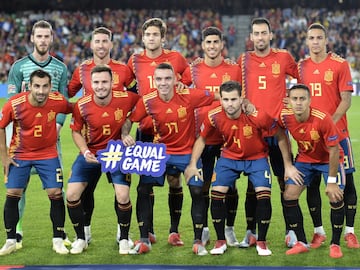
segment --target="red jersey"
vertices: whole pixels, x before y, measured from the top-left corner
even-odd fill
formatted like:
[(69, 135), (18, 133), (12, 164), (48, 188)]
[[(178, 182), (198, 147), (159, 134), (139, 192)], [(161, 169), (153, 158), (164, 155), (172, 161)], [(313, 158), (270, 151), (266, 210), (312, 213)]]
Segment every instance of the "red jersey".
[[(143, 96), (154, 90), (155, 86), (153, 77), (155, 69), (157, 65), (164, 62), (169, 63), (173, 66), (175, 74), (178, 80), (180, 80), (183, 73), (188, 65), (186, 59), (179, 52), (165, 49), (164, 48), (162, 53), (159, 57), (155, 58), (149, 58), (146, 54), (146, 50), (145, 50), (138, 54), (134, 54), (129, 58), (128, 65), (132, 71), (136, 78), (138, 92), (140, 96)], [(153, 127), (151, 119), (149, 117), (142, 120), (139, 127), (142, 132), (148, 134), (153, 134)]]
[(264, 111), (255, 111), (252, 115), (247, 115), (243, 113), (236, 119), (230, 119), (223, 110), (221, 106), (208, 112), (208, 115), (203, 124), (200, 136), (205, 138), (214, 131), (217, 130), (222, 135), (224, 144), (222, 149), (221, 156), (225, 158), (236, 160), (254, 160), (266, 157), (268, 156), (268, 147), (263, 138), (263, 133), (269, 134), (269, 136), (273, 136), (276, 132), (278, 127), (276, 124), (276, 120), (271, 117)]
[[(192, 84), (195, 88), (202, 89), (206, 89), (212, 92), (219, 92), (220, 86), (223, 83), (230, 80), (241, 81), (241, 70), (237, 64), (227, 63), (223, 60), (217, 67), (213, 67), (206, 65), (202, 58), (200, 62), (197, 60), (196, 64), (191, 64), (185, 71), (182, 78), (182, 82), (188, 85)], [(195, 114), (196, 126), (198, 132), (202, 123), (207, 115), (208, 111), (219, 106), (221, 101), (214, 101), (211, 106), (206, 106), (196, 109)], [(206, 145), (215, 145), (222, 144), (223, 140), (219, 133), (215, 131), (206, 138)]]
[(284, 107), (283, 100), (286, 96), (286, 81), (287, 75), (298, 79), (297, 65), (294, 59), (287, 50), (272, 48), (267, 56), (263, 57), (259, 57), (253, 51), (244, 53), (239, 57), (238, 62), (242, 71), (242, 87), (244, 96), (252, 102), (257, 108), (261, 108), (267, 112), (272, 117), (277, 118), (282, 108)]
[(290, 109), (283, 109), (280, 115), (279, 124), (282, 128), (288, 129), (293, 138), (296, 140), (298, 147), (298, 153), (296, 159), (297, 162), (312, 163), (329, 163), (329, 154), (328, 147), (339, 144), (339, 132), (334, 123), (330, 115), (315, 108), (311, 108), (309, 119), (305, 122), (298, 122), (295, 117), (293, 111)]
[[(78, 91), (82, 88), (84, 88), (83, 95), (92, 94), (93, 90), (91, 84), (91, 71), (96, 65), (93, 59), (89, 59), (84, 61), (83, 63), (74, 70), (72, 77), (68, 85), (68, 92), (69, 98), (75, 96)], [(112, 90), (120, 90), (131, 89), (136, 85), (136, 81), (131, 71), (128, 66), (120, 62), (110, 58), (110, 61), (107, 65), (111, 68), (112, 72), (113, 82)]]
[[(334, 114), (341, 100), (341, 92), (349, 91), (353, 93), (353, 88), (351, 75), (348, 62), (339, 56), (333, 53), (328, 53), (327, 59), (320, 63), (316, 63), (312, 61), (310, 57), (300, 61), (298, 65), (301, 84), (303, 83), (309, 86), (311, 90), (311, 105), (323, 111), (326, 111), (332, 115)], [(346, 113), (336, 124), (344, 137), (349, 137)]]
[(134, 122), (138, 122), (149, 114), (154, 124), (154, 129), (155, 133), (154, 142), (165, 143), (167, 154), (191, 154), (193, 145), (196, 137), (195, 130), (194, 109), (201, 106), (210, 105), (214, 99), (214, 94), (208, 91), (204, 91), (197, 89), (185, 89), (180, 92), (176, 92), (171, 100), (167, 102), (162, 100), (159, 96), (157, 90), (154, 91), (142, 97), (138, 102), (135, 110), (131, 116), (131, 120)]
[(58, 156), (56, 145), (57, 141), (56, 116), (59, 113), (67, 114), (72, 112), (73, 105), (67, 101), (65, 97), (58, 92), (50, 92), (49, 96), (45, 104), (41, 107), (37, 107), (30, 104), (28, 98), (31, 92), (23, 92), (12, 96), (2, 109), (2, 114), (0, 120), (0, 128), (4, 128), (11, 122), (13, 122), (13, 132), (9, 149), (9, 154), (11, 158), (26, 160), (41, 160), (55, 158)]
[(176, 76), (179, 81), (188, 65), (186, 60), (180, 52), (164, 49), (162, 53), (159, 57), (155, 58), (150, 58), (146, 56), (146, 50), (145, 50), (138, 54), (134, 54), (129, 58), (128, 65), (131, 70), (135, 76), (137, 81), (138, 93), (142, 96), (152, 91), (153, 88), (155, 88), (154, 79), (153, 77), (155, 69), (157, 65), (164, 62), (169, 63), (173, 66)]
[(94, 95), (88, 95), (81, 98), (76, 102), (70, 127), (75, 131), (81, 132), (84, 137), (90, 151), (95, 155), (98, 150), (105, 149), (109, 140), (117, 140), (121, 139), (121, 128), (129, 113), (135, 105), (139, 97), (137, 94), (127, 91), (112, 91), (112, 98), (110, 103), (105, 106), (100, 106), (94, 102)]

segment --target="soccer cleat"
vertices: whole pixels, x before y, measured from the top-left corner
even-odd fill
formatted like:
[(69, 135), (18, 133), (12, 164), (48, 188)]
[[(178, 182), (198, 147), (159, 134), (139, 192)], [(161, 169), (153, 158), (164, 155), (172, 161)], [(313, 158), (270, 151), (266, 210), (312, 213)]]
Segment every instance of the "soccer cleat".
[[(121, 235), (120, 225), (118, 223), (117, 230), (116, 241), (118, 245), (120, 243), (120, 239)], [(131, 237), (128, 237), (128, 241), (130, 249), (134, 247), (134, 242), (129, 238)], [(156, 238), (155, 238), (155, 242), (156, 242)], [(155, 234), (154, 236), (155, 237)], [(150, 240), (151, 242), (151, 239)]]
[(300, 241), (298, 241), (293, 247), (286, 251), (286, 255), (292, 255), (308, 252), (309, 250), (309, 246), (306, 244)]
[(87, 249), (88, 245), (87, 241), (83, 239), (78, 239), (72, 243), (72, 247), (70, 251), (71, 254), (80, 254), (85, 250)]
[(168, 243), (173, 246), (183, 246), (184, 244), (184, 243), (180, 238), (180, 234), (178, 233), (173, 232), (172, 234), (171, 232), (168, 238)]
[(23, 247), (22, 243), (22, 239), (23, 239), (22, 233), (18, 232), (16, 234), (16, 249), (18, 250), (22, 248)]
[(356, 236), (354, 233), (349, 233), (345, 234), (344, 238), (348, 248), (360, 248), (360, 245)]
[(237, 239), (234, 231), (234, 227), (232, 226), (226, 226), (225, 229), (225, 238), (228, 246), (233, 247), (239, 247), (240, 244)]
[(286, 246), (290, 248), (294, 246), (297, 241), (297, 238), (295, 232), (293, 230), (289, 230), (285, 237), (285, 242)]
[(138, 241), (135, 242), (135, 247), (128, 252), (128, 254), (135, 255), (148, 253), (151, 249), (151, 245), (150, 243), (148, 244), (144, 242)]
[(271, 250), (267, 247), (266, 241), (257, 241), (256, 244), (256, 249), (259, 256), (268, 256), (272, 254)]
[(91, 225), (87, 226), (84, 226), (85, 239), (88, 245), (89, 244), (90, 244), (92, 240)]
[(16, 245), (16, 239), (7, 239), (5, 243), (1, 249), (0, 250), (0, 256), (2, 256), (15, 252), (17, 250)]
[(330, 246), (330, 250), (329, 255), (331, 258), (340, 258), (344, 255), (343, 254), (341, 250), (341, 247), (340, 246), (335, 244), (331, 244)]
[(63, 239), (61, 238), (54, 238), (52, 239), (53, 245), (52, 249), (57, 253), (60, 254), (68, 254), (69, 252), (69, 251), (65, 246), (63, 242)]
[(157, 236), (153, 233), (149, 232), (148, 234), (150, 242), (152, 243), (150, 244), (153, 244), (157, 242), (156, 237)]
[(120, 239), (119, 246), (119, 254), (123, 255), (128, 254), (129, 254), (130, 248), (131, 250), (129, 243), (130, 242), (126, 239), (122, 239), (121, 241)]
[(253, 246), (257, 245), (256, 244), (257, 239), (257, 235), (251, 232), (251, 230), (247, 230), (244, 239), (239, 243), (239, 247), (242, 248), (247, 248)]
[(194, 253), (195, 254), (201, 256), (207, 255), (208, 253), (205, 247), (203, 246), (202, 241), (198, 240), (199, 241), (196, 241), (193, 245), (192, 249)]
[(214, 249), (210, 250), (210, 254), (215, 255), (220, 255), (224, 253), (227, 249), (226, 240), (217, 240), (215, 243)]
[(325, 241), (326, 240), (326, 236), (325, 234), (315, 233), (314, 234), (310, 244), (311, 248), (316, 249), (320, 247)]
[(204, 227), (202, 233), (201, 239), (202, 243), (203, 246), (208, 245), (210, 242), (210, 234), (209, 229), (208, 227)]

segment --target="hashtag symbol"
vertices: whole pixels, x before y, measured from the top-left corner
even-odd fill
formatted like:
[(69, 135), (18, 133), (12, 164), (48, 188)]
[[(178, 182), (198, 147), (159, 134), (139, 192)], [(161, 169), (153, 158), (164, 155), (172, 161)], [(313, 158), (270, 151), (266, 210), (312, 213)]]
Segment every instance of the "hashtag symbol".
[(123, 153), (119, 150), (121, 150), (121, 145), (119, 144), (113, 145), (115, 144), (111, 144), (108, 148), (108, 152), (103, 152), (101, 153), (102, 157), (100, 158), (104, 163), (105, 161), (105, 169), (108, 169), (113, 170), (117, 167), (117, 163), (121, 160), (122, 156)]

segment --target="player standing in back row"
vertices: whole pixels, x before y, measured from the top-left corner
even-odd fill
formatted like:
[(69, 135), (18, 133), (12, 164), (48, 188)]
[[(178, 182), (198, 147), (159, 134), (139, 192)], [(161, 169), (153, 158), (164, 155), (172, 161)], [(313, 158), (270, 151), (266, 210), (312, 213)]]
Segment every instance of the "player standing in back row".
[[(354, 160), (347, 122), (346, 113), (351, 105), (351, 100), (353, 89), (351, 76), (348, 62), (339, 56), (326, 50), (326, 46), (328, 42), (328, 35), (324, 26), (320, 24), (316, 23), (309, 26), (307, 33), (306, 43), (309, 48), (310, 53), (310, 57), (300, 61), (298, 65), (299, 69), (300, 81), (310, 87), (311, 91), (311, 95), (312, 105), (319, 109), (330, 113), (334, 122), (342, 134), (341, 146), (344, 151), (344, 165), (346, 176), (346, 185), (344, 191), (344, 195), (346, 226), (344, 232), (348, 248), (360, 248), (360, 245), (354, 231), (354, 226), (357, 204), (357, 197), (353, 174), (355, 171)], [(321, 205), (321, 200), (319, 188), (320, 182), (320, 176), (315, 176), (307, 190), (308, 205), (314, 226), (314, 234), (311, 243), (311, 248), (318, 248), (326, 239), (325, 231), (322, 226)]]
[[(249, 99), (256, 107), (266, 111), (272, 118), (278, 118), (280, 111), (284, 107), (283, 100), (286, 96), (286, 82), (287, 76), (298, 78), (297, 64), (288, 51), (281, 49), (277, 49), (271, 48), (271, 41), (273, 37), (269, 21), (265, 18), (256, 18), (252, 20), (250, 38), (254, 44), (254, 51), (245, 52), (239, 57), (238, 62), (242, 71), (242, 86), (245, 97)], [(247, 231), (244, 240), (240, 243), (240, 247), (248, 247), (256, 244), (256, 222), (255, 218), (256, 200), (255, 193), (250, 181), (248, 181), (248, 188), (245, 205), (247, 224)], [(270, 161), (273, 172), (277, 178), (281, 192), (281, 200), (283, 215), (284, 213), (283, 198), (284, 186), (284, 167), (281, 153), (276, 138), (268, 135), (265, 139), (269, 146), (269, 153)], [(286, 235), (285, 240), (287, 245), (291, 246), (297, 241), (294, 232), (290, 229), (284, 216), (286, 228)]]
[[(167, 27), (164, 21), (159, 18), (151, 18), (144, 22), (142, 26), (142, 39), (145, 48), (143, 52), (134, 54), (129, 58), (128, 65), (135, 75), (137, 82), (138, 93), (141, 97), (147, 94), (155, 88), (154, 75), (155, 68), (162, 63), (170, 63), (174, 70), (177, 81), (181, 78), (182, 74), (188, 65), (186, 60), (179, 52), (165, 49), (162, 47), (166, 40), (166, 35)], [(168, 241), (171, 245), (178, 246), (182, 246), (183, 242), (180, 238), (178, 231), (178, 226), (180, 221), (183, 199), (183, 192), (181, 182), (173, 182), (169, 181), (169, 197), (168, 197), (171, 222)], [(153, 124), (150, 117), (145, 117), (139, 124), (136, 136), (136, 141), (153, 142), (154, 130)], [(149, 230), (149, 237), (152, 243), (156, 242), (152, 221)], [(152, 208), (154, 204), (154, 194), (151, 190)], [(137, 209), (142, 207), (137, 203)], [(140, 174), (140, 178), (144, 177)]]

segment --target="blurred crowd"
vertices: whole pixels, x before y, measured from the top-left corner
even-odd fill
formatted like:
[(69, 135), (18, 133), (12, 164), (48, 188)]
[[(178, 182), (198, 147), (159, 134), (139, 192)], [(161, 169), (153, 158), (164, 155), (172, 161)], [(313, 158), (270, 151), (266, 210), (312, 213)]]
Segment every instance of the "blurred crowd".
[(143, 22), (152, 17), (160, 17), (166, 21), (168, 29), (165, 47), (179, 51), (190, 61), (201, 56), (201, 30), (208, 26), (214, 25), (222, 29), (221, 16), (217, 13), (207, 10), (194, 10), (190, 11), (172, 10), (106, 10), (69, 12), (65, 11), (53, 11), (44, 13), (24, 12), (13, 14), (0, 13), (0, 71), (1, 75), (0, 82), (6, 80), (6, 75), (12, 63), (16, 60), (32, 52), (33, 46), (29, 43), (32, 24), (39, 19), (45, 19), (53, 24), (55, 35), (52, 54), (64, 61), (68, 68), (70, 77), (77, 64), (92, 56), (89, 43), (92, 30), (99, 26), (105, 26), (112, 30), (114, 45), (112, 52), (112, 58), (126, 62), (131, 54), (142, 50), (141, 29)]
[[(40, 19), (45, 19), (52, 23), (55, 33), (55, 37), (52, 51), (53, 55), (63, 60), (68, 68), (70, 77), (77, 64), (92, 56), (89, 43), (91, 32), (95, 27), (103, 25), (113, 30), (114, 47), (112, 53), (112, 58), (126, 62), (131, 54), (142, 50), (141, 33), (141, 25), (147, 19), (153, 17), (160, 17), (166, 21), (168, 28), (166, 48), (178, 50), (190, 61), (202, 55), (201, 48), (201, 29), (211, 25), (219, 27), (224, 32), (227, 46), (224, 52), (225, 57), (230, 46), (236, 45), (236, 25), (223, 29), (220, 13), (209, 10), (114, 10), (106, 9), (104, 10), (71, 12), (67, 11), (50, 11), (42, 13), (36, 13), (32, 11), (26, 11), (10, 14), (0, 12), (0, 83), (5, 82), (11, 64), (16, 60), (32, 52), (32, 45), (29, 41), (32, 23)], [(306, 29), (309, 24), (315, 22), (322, 22), (329, 30), (329, 49), (346, 58), (351, 66), (354, 79), (360, 80), (360, 10), (337, 11), (331, 12), (325, 9), (305, 9), (298, 7), (290, 9), (277, 9), (257, 10), (253, 17), (264, 16), (270, 20), (274, 31), (274, 39), (273, 46), (288, 49), (297, 61), (308, 54), (305, 44)], [(246, 50), (253, 49), (250, 41), (246, 40)]]

